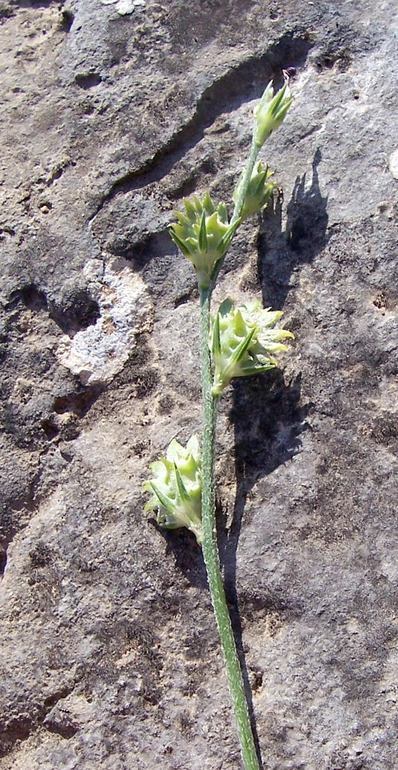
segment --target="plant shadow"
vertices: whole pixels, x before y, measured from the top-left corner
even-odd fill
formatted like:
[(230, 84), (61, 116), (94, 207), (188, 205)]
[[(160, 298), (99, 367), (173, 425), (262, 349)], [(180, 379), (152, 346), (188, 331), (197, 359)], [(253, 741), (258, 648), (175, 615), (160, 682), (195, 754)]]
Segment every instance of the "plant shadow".
[(319, 184), (318, 167), (322, 159), (321, 150), (317, 148), (312, 163), (312, 176), (310, 186), (306, 190), (307, 178), (306, 173), (296, 179), (291, 197), (286, 209), (286, 224), (284, 229), (282, 221), (282, 200), (281, 195), (276, 199), (273, 208), (266, 209), (260, 220), (259, 234), (257, 239), (258, 261), (258, 275), (262, 290), (263, 306), (282, 310), (291, 287), (291, 277), (303, 264), (310, 263), (325, 246), (329, 238), (328, 231), (327, 197), (322, 196)]
[[(302, 433), (310, 428), (307, 419), (313, 404), (301, 405), (301, 374), (288, 382), (281, 370), (277, 369), (270, 373), (234, 382), (230, 418), (234, 428), (234, 444), (236, 491), (232, 519), (228, 530), (220, 533), (220, 553), (224, 571), (224, 582), (249, 705), (253, 728), (256, 736), (251, 690), (242, 641), (242, 627), (236, 586), (237, 550), (248, 495), (259, 480), (290, 460), (300, 451)], [(282, 223), (282, 200), (278, 198), (273, 209), (261, 216), (258, 240), (258, 273), (262, 291), (263, 306), (275, 309), (283, 308), (291, 286), (292, 275), (302, 264), (311, 263), (327, 242), (327, 198), (322, 196), (319, 184), (318, 167), (322, 158), (318, 147), (312, 162), (312, 177), (310, 186), (306, 189), (306, 174), (296, 179), (291, 198), (286, 209), (286, 227)]]
[(184, 528), (176, 530), (167, 530), (158, 525), (155, 519), (151, 518), (150, 523), (164, 539), (166, 547), (166, 555), (173, 554), (176, 569), (189, 581), (191, 586), (203, 589), (208, 589), (207, 575), (203, 559), (202, 550), (198, 544), (194, 534), (188, 530)]
[(255, 484), (261, 479), (292, 459), (301, 449), (301, 434), (310, 428), (306, 419), (312, 408), (312, 404), (301, 405), (301, 374), (288, 381), (278, 368), (268, 373), (256, 376), (247, 381), (238, 380), (234, 383), (232, 405), (229, 416), (234, 427), (234, 446), (236, 491), (231, 521), (228, 529), (222, 538), (222, 561), (224, 568), (224, 578), (228, 597), (232, 604), (236, 605), (236, 555), (247, 498)]
[[(231, 523), (227, 530), (220, 525), (219, 537), (220, 547), (220, 556), (224, 572), (224, 583), (238, 654), (240, 659), (244, 683), (255, 740), (259, 752), (249, 675), (245, 659), (242, 634), (243, 630), (236, 584), (237, 570), (237, 551), (247, 499), (253, 487), (259, 480), (290, 460), (301, 450), (301, 434), (310, 427), (306, 419), (313, 404), (300, 405), (301, 387), (301, 374), (287, 382), (281, 370), (277, 370), (245, 380), (237, 380), (233, 386), (232, 406), (229, 415), (234, 427), (234, 441), (236, 490)], [(270, 606), (281, 601), (270, 595)]]

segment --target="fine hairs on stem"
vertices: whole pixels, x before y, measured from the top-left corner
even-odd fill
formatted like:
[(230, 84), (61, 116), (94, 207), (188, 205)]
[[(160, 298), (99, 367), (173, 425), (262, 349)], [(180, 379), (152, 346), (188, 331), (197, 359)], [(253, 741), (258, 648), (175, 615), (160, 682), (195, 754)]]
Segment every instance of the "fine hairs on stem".
[(257, 159), (264, 142), (282, 123), (293, 101), (286, 74), (284, 85), (275, 93), (272, 82), (268, 85), (255, 109), (252, 144), (248, 158), (233, 195), (234, 208), (230, 220), (224, 203), (215, 204), (207, 192), (202, 199), (196, 196), (184, 200), (184, 210), (176, 212), (177, 222), (170, 227), (171, 237), (179, 249), (191, 262), (197, 274), (200, 299), (200, 349), (203, 425), (201, 440), (192, 435), (185, 447), (175, 440), (167, 447), (166, 454), (150, 465), (151, 476), (143, 486), (150, 496), (145, 509), (156, 513), (158, 524), (168, 529), (186, 527), (192, 531), (202, 548), (210, 593), (220, 640), (239, 739), (244, 770), (261, 770), (261, 762), (256, 749), (247, 700), (221, 573), (216, 531), (214, 470), (217, 409), (222, 393), (234, 378), (265, 372), (278, 366), (274, 355), (288, 350), (285, 341), (294, 336), (290, 332), (276, 325), (283, 313), (263, 308), (259, 300), (251, 299), (239, 307), (229, 298), (225, 299), (212, 317), (211, 312), (212, 294), (229, 247), (237, 229), (243, 220), (263, 210), (272, 199), (276, 184), (271, 180), (272, 172)]

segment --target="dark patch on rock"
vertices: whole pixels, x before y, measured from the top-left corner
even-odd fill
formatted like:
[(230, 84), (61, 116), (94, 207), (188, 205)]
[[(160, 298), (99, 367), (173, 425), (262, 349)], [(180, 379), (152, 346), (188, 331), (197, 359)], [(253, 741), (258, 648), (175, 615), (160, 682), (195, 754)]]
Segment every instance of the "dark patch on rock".
[(101, 77), (98, 73), (93, 72), (89, 73), (78, 73), (75, 77), (76, 84), (82, 89), (87, 90), (99, 85), (102, 81)]

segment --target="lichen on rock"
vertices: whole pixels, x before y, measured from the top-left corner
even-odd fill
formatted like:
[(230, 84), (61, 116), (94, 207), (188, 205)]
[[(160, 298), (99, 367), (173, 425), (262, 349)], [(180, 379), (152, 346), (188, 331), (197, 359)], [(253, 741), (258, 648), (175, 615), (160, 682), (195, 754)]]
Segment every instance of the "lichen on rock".
[(84, 275), (87, 281), (90, 297), (98, 303), (99, 315), (95, 322), (84, 329), (78, 331), (71, 337), (64, 335), (60, 341), (57, 352), (60, 362), (74, 374), (78, 375), (83, 385), (95, 385), (109, 383), (122, 368), (134, 348), (136, 335), (150, 329), (152, 318), (152, 305), (144, 283), (138, 274), (133, 273), (127, 261), (119, 258), (102, 263), (97, 260), (89, 261), (84, 267)]

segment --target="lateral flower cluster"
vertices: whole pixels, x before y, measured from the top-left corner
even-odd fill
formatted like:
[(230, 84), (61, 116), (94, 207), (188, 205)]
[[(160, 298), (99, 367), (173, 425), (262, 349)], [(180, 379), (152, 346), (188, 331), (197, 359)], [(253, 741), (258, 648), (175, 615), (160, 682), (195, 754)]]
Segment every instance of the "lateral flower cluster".
[[(277, 187), (276, 183), (271, 180), (273, 173), (268, 166), (259, 161), (252, 175), (248, 185), (240, 218), (242, 221), (249, 217), (261, 212), (270, 202)], [(233, 201), (236, 202), (239, 198), (240, 189), (244, 181), (242, 177), (233, 194)]]
[(143, 484), (144, 491), (151, 493), (151, 497), (145, 505), (145, 511), (156, 512), (157, 523), (163, 528), (170, 529), (185, 527), (191, 530), (195, 535), (199, 544), (202, 540), (201, 507), (201, 454), (197, 436), (191, 436), (185, 448), (175, 439), (169, 444), (165, 456), (161, 457), (149, 466), (153, 476)]
[(273, 311), (269, 308), (264, 309), (259, 300), (252, 300), (243, 305), (236, 307), (231, 299), (227, 299), (221, 304), (212, 324), (210, 346), (212, 353), (214, 369), (214, 379), (212, 391), (214, 396), (219, 396), (222, 392), (234, 378), (248, 376), (268, 371), (276, 367), (278, 363), (274, 356), (289, 349), (284, 341), (295, 336), (290, 331), (274, 327), (283, 315), (283, 311)]

